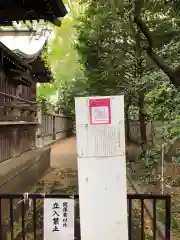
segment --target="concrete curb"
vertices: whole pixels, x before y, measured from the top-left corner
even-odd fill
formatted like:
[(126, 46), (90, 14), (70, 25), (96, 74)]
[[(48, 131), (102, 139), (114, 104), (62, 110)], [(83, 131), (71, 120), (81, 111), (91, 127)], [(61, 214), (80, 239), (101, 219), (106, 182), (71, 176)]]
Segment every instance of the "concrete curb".
[[(158, 238), (157, 239), (161, 240), (165, 240), (165, 227), (161, 222), (157, 221), (156, 223), (157, 231)], [(153, 208), (152, 204), (149, 200), (145, 200), (144, 202), (144, 206), (147, 213), (151, 220), (153, 220)], [(142, 193), (141, 189), (140, 188), (131, 178), (130, 174), (128, 172), (127, 174), (127, 178), (131, 186), (135, 193)]]

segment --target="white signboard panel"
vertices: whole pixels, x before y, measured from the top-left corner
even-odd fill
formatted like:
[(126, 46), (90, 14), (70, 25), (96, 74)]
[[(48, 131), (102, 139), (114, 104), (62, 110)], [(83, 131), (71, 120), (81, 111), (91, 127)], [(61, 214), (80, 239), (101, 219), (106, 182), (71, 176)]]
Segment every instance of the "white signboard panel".
[(72, 199), (58, 199), (52, 198), (50, 199), (44, 199), (44, 240), (60, 239), (67, 240), (74, 240), (74, 200)]
[(76, 130), (77, 142), (78, 164), (79, 197), (80, 203), (81, 237), (82, 240), (110, 240), (120, 240), (118, 239), (128, 240), (127, 211), (126, 170), (125, 151), (124, 109), (124, 96), (109, 96), (107, 97), (96, 97), (76, 98), (75, 104), (76, 108)]
[(80, 148), (77, 149), (78, 157), (99, 157), (118, 156), (122, 156), (125, 154), (124, 151), (124, 125), (125, 124), (121, 123), (118, 125), (101, 125), (97, 126), (87, 125), (83, 125), (79, 126), (79, 131), (80, 141), (82, 141), (83, 142), (78, 144)]
[(107, 240), (128, 240), (127, 209), (126, 175), (125, 168), (125, 164), (124, 157), (108, 157), (104, 159), (90, 158), (82, 158), (78, 159), (78, 173), (80, 206), (81, 240), (101, 240), (99, 239)]

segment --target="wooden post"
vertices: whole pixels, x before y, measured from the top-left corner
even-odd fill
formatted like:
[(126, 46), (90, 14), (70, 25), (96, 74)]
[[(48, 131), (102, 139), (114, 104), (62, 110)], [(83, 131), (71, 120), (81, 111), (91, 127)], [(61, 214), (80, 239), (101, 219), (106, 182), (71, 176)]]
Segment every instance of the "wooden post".
[(19, 127), (17, 126), (12, 128), (12, 133), (13, 147), (13, 157), (21, 156), (20, 155), (20, 139), (18, 134), (19, 132)]
[(53, 140), (56, 140), (56, 116), (53, 115), (52, 118), (53, 116), (52, 120), (53, 128)]
[(67, 126), (67, 137), (71, 137), (73, 134), (73, 123), (71, 119), (70, 118), (66, 118)]
[(37, 112), (37, 120), (38, 124), (36, 132), (36, 147), (39, 148), (43, 147), (44, 146), (43, 141), (41, 129), (42, 119), (42, 111), (41, 107), (38, 107)]

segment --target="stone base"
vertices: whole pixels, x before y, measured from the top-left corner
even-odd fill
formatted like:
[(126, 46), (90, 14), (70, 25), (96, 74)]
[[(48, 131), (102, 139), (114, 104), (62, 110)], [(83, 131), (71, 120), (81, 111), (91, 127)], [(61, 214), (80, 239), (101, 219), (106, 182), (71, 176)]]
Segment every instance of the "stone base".
[(44, 173), (50, 166), (50, 151), (51, 151), (50, 147), (45, 147), (43, 148), (37, 149), (29, 151), (23, 154), (19, 157), (13, 158), (8, 160), (1, 163), (0, 164), (0, 193), (21, 193), (26, 192), (31, 189), (34, 184), (36, 184), (41, 177)]

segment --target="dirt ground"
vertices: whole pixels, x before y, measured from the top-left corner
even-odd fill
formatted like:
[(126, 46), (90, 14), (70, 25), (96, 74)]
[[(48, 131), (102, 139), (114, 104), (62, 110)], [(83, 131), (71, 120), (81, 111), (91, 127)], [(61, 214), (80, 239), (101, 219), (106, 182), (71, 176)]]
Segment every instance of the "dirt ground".
[(44, 189), (45, 192), (73, 192), (73, 191), (77, 192), (77, 170), (76, 149), (76, 141), (75, 137), (73, 137), (66, 139), (62, 140), (54, 145), (52, 146), (51, 155), (51, 166), (41, 179), (39, 183)]
[(76, 152), (76, 138), (74, 137), (73, 137), (66, 139), (62, 140), (58, 143), (52, 146), (51, 155), (51, 167), (54, 168), (71, 168), (75, 170), (77, 169)]

